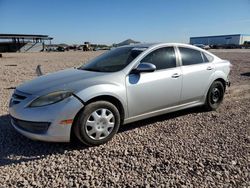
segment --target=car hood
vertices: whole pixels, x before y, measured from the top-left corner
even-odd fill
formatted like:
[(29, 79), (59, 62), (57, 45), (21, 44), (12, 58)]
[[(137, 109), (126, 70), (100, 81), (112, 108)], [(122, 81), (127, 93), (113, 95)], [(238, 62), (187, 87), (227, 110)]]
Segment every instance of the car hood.
[(75, 92), (79, 91), (89, 86), (94, 84), (98, 84), (99, 82), (103, 82), (105, 81), (104, 77), (110, 73), (105, 73), (88, 71), (80, 70), (72, 68), (73, 69), (68, 69), (61, 71), (41, 76), (34, 79), (26, 82), (16, 88), (18, 90), (25, 93), (37, 95), (46, 94), (54, 91), (65, 90), (69, 90)]

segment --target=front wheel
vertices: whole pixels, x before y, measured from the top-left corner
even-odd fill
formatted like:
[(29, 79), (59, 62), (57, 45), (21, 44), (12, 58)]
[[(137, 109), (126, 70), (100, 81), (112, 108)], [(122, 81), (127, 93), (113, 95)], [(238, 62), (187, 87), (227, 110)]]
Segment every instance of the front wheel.
[(117, 132), (119, 128), (120, 124), (120, 115), (118, 110), (115, 105), (109, 102), (105, 101), (97, 101), (87, 105), (82, 112), (83, 113), (80, 113), (74, 128), (74, 132), (78, 139), (84, 144), (90, 146), (94, 146), (106, 143), (107, 142), (112, 139), (112, 138)]
[(211, 110), (216, 110), (219, 106), (223, 100), (224, 96), (225, 89), (222, 83), (223, 82), (218, 81), (214, 81), (210, 87), (208, 92), (207, 94), (206, 103), (205, 105), (206, 109)]

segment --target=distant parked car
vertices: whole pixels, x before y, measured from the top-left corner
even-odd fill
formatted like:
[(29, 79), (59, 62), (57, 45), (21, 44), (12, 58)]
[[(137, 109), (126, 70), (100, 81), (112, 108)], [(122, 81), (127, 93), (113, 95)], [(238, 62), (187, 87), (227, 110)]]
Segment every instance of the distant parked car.
[(49, 52), (53, 52), (57, 51), (57, 48), (55, 47), (50, 47), (46, 48), (46, 51)]
[(209, 45), (199, 44), (192, 44), (195, 46), (206, 50), (210, 49), (210, 46)]
[(233, 44), (219, 44), (215, 45), (211, 45), (210, 47), (214, 49), (240, 49), (243, 47), (241, 45)]
[(239, 49), (243, 48), (239, 45), (235, 44), (228, 44), (224, 45), (224, 48), (227, 49)]
[(250, 41), (244, 41), (244, 44), (243, 42), (242, 48), (250, 48)]
[(59, 47), (58, 46), (56, 50), (59, 52), (64, 52), (65, 50), (65, 48), (60, 46)]
[(13, 127), (22, 134), (32, 139), (47, 141), (66, 142), (70, 141), (71, 135), (75, 135), (83, 144), (90, 145), (97, 145), (102, 144), (110, 140), (117, 132), (120, 125), (129, 123), (174, 111), (197, 106), (203, 106), (210, 110), (214, 110), (218, 108), (222, 101), (227, 86), (229, 82), (228, 77), (230, 70), (230, 62), (222, 59), (205, 50), (190, 45), (170, 43), (163, 43), (159, 44), (142, 44), (119, 47), (109, 51), (94, 59), (89, 63), (78, 68), (73, 68), (42, 76), (27, 82), (17, 87), (12, 96), (10, 101), (9, 110)]

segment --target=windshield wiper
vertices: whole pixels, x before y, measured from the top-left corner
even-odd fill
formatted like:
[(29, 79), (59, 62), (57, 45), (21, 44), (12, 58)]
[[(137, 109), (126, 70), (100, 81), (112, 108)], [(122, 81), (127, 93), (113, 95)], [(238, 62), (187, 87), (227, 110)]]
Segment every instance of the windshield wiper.
[(96, 72), (100, 72), (102, 71), (97, 69), (91, 68), (80, 68), (80, 70), (83, 70)]

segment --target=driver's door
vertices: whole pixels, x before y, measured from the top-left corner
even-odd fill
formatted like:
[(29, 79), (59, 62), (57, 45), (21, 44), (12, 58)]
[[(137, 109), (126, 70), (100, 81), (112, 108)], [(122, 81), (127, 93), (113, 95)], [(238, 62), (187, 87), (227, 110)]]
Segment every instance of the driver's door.
[(153, 63), (156, 67), (156, 72), (146, 73), (129, 74), (126, 79), (129, 118), (153, 112), (167, 108), (173, 106), (178, 105), (180, 101), (181, 90), (182, 80), (181, 71), (180, 67), (176, 65), (176, 60), (175, 51), (173, 47), (163, 47), (155, 50), (149, 53), (146, 57), (141, 60), (141, 62)]

